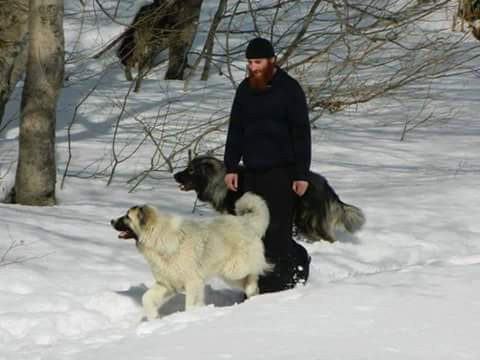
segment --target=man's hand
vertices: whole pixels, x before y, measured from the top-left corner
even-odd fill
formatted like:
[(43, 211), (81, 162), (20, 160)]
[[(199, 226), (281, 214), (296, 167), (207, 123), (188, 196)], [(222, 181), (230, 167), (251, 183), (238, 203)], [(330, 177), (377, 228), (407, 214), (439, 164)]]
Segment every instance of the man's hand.
[(310, 184), (306, 181), (298, 180), (293, 182), (293, 186), (292, 187), (294, 192), (299, 196), (303, 196), (305, 192), (306, 192), (309, 185)]
[(224, 180), (226, 185), (228, 189), (233, 191), (237, 191), (238, 187), (238, 174), (234, 173), (229, 173), (225, 175)]

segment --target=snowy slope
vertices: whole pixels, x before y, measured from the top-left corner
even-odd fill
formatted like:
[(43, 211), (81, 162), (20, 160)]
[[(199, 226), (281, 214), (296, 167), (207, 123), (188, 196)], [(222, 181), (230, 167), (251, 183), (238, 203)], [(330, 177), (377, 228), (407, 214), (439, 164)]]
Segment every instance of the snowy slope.
[[(385, 99), (321, 119), (313, 131), (314, 146), (312, 169), (325, 175), (343, 200), (363, 208), (368, 219), (365, 228), (353, 237), (340, 233), (338, 243), (304, 244), (313, 257), (309, 284), (289, 291), (259, 296), (238, 305), (239, 293), (214, 280), (206, 290), (208, 306), (185, 312), (181, 294), (163, 307), (164, 318), (142, 324), (140, 298), (153, 279), (148, 266), (131, 241), (120, 241), (108, 222), (134, 204), (152, 203), (162, 209), (191, 217), (209, 216), (213, 213), (205, 207), (191, 215), (195, 194), (180, 192), (171, 176), (166, 172), (146, 181), (131, 194), (125, 181), (150, 161), (151, 146), (140, 149), (135, 160), (120, 166), (114, 182), (107, 188), (105, 176), (87, 176), (110, 163), (112, 134), (118, 108), (110, 105), (128, 91), (119, 68), (111, 70), (82, 108), (72, 132), (72, 173), (81, 173), (81, 177), (67, 177), (63, 189), (58, 188), (59, 205), (48, 209), (0, 204), (0, 320), (0, 360), (107, 359), (341, 359), (352, 360), (417, 359), (480, 359), (480, 302), (480, 191), (480, 125), (478, 121), (480, 81), (474, 74), (464, 74), (431, 83), (432, 100), (427, 107), (446, 120), (408, 133), (404, 141), (399, 141), (406, 117), (415, 118), (423, 104), (415, 100), (414, 87), (395, 104)], [(132, 97), (124, 122), (122, 145), (135, 137), (134, 114), (156, 114), (159, 102), (175, 93), (181, 95), (179, 103), (195, 123), (208, 117), (215, 111), (227, 115), (232, 95), (231, 85), (217, 78), (208, 85), (192, 83), (195, 90), (183, 95), (182, 84), (163, 82), (161, 71), (143, 84), (141, 93)], [(67, 130), (75, 107), (94, 82), (74, 82), (62, 91), (57, 129), (59, 180), (67, 163)], [(6, 175), (0, 186), (2, 192), (13, 182), (14, 169), (8, 170), (16, 158), (17, 122), (0, 135), (0, 176)], [(119, 32), (118, 26), (101, 31), (103, 41)], [(10, 102), (8, 116), (15, 114), (19, 102)], [(89, 48), (93, 35), (76, 46)], [(85, 68), (95, 71), (95, 64), (90, 61)]]

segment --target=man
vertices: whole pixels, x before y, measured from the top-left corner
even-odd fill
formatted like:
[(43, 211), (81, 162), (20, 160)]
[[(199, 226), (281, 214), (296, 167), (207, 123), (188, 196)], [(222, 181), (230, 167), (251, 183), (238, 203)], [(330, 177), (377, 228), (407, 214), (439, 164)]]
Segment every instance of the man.
[(249, 42), (246, 51), (248, 63), (249, 76), (239, 85), (233, 102), (225, 150), (224, 161), (227, 171), (224, 181), (230, 190), (237, 191), (239, 184), (237, 170), (241, 159), (244, 163), (245, 171), (243, 188), (261, 195), (267, 203), (270, 211), (270, 223), (264, 238), (266, 258), (275, 265), (274, 271), (259, 279), (260, 293), (272, 292), (292, 288), (299, 283), (305, 283), (308, 277), (310, 258), (304, 248), (292, 239), (293, 211), (296, 199), (304, 194), (308, 187), (308, 178), (311, 156), (311, 139), (307, 105), (304, 93), (299, 83), (276, 65), (276, 58), (272, 44), (267, 39), (257, 38)]

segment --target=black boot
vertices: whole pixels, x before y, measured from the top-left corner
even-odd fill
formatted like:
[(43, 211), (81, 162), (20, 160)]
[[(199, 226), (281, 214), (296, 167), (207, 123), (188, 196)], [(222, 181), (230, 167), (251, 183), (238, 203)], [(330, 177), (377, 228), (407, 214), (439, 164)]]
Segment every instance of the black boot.
[(309, 269), (311, 261), (311, 258), (305, 248), (301, 245), (294, 241), (293, 240), (292, 251), (291, 250), (292, 256), (293, 270), (292, 278), (295, 284), (299, 284), (300, 283), (304, 284), (307, 282), (309, 275)]
[(309, 275), (309, 267), (311, 260), (311, 258), (306, 251), (300, 244), (299, 247), (295, 252), (286, 258), (275, 261), (269, 260), (275, 264), (273, 271), (259, 278), (259, 293), (266, 293), (275, 292), (293, 288), (299, 284), (304, 284), (307, 282)]

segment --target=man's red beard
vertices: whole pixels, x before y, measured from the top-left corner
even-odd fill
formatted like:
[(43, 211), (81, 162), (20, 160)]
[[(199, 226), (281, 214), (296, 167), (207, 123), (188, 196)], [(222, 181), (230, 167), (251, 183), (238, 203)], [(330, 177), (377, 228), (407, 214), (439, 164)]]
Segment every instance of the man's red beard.
[(254, 74), (249, 68), (249, 75), (248, 80), (250, 87), (256, 90), (261, 91), (265, 91), (273, 78), (275, 71), (275, 62), (268, 62), (266, 68)]

